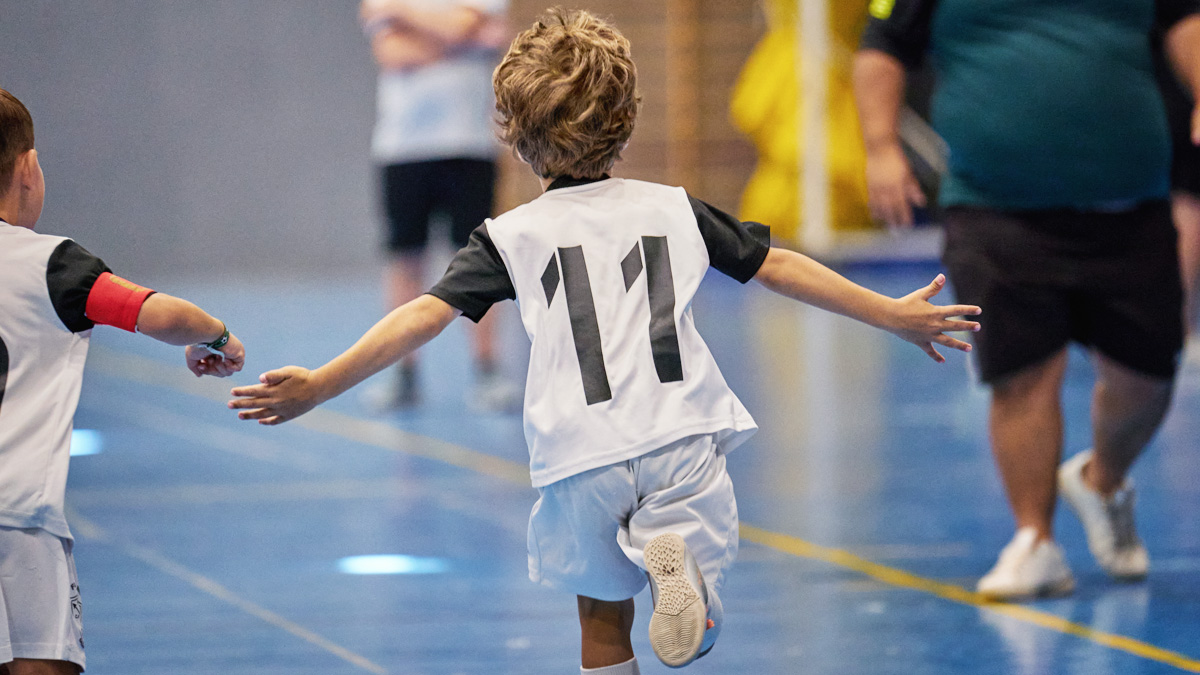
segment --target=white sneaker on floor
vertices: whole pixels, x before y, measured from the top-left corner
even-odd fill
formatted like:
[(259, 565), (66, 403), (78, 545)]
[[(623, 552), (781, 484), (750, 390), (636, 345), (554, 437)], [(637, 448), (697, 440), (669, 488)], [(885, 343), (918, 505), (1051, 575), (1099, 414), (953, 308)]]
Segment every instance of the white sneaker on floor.
[(523, 388), (515, 382), (496, 372), (478, 374), (470, 392), (468, 403), (472, 409), (481, 412), (509, 414), (519, 413), (523, 410), (524, 396)]
[(657, 656), (665, 665), (675, 668), (685, 666), (711, 649), (720, 631), (719, 621), (723, 616), (723, 610), (714, 593), (711, 597), (694, 558), (679, 535), (667, 532), (652, 539), (643, 550), (646, 567), (650, 582), (654, 612), (650, 620), (649, 631), (650, 642)]
[(1002, 600), (1024, 599), (1068, 594), (1074, 590), (1074, 580), (1060, 547), (1051, 540), (1037, 541), (1037, 531), (1031, 527), (1019, 529), (1011, 542), (1002, 550), (996, 565), (977, 583), (977, 592), (991, 599)]
[(1128, 478), (1120, 489), (1107, 499), (1084, 482), (1083, 469), (1092, 458), (1092, 450), (1085, 450), (1063, 463), (1058, 472), (1059, 492), (1081, 521), (1086, 532), (1089, 549), (1100, 566), (1112, 577), (1121, 580), (1137, 580), (1147, 576), (1149, 564), (1148, 553), (1136, 532), (1133, 514), (1136, 492)]

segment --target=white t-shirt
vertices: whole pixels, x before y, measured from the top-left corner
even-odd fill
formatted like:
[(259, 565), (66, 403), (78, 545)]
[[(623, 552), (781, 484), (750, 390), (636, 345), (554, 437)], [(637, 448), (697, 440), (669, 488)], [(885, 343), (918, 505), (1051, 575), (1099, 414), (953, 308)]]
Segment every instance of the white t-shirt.
[(92, 323), (84, 314), (88, 295), (97, 278), (108, 269), (103, 262), (69, 239), (41, 234), (0, 221), (0, 525), (17, 528), (40, 528), (62, 538), (72, 538), (63, 513), (73, 419), (80, 392)]
[[(434, 63), (407, 70), (380, 70), (377, 85), (377, 117), (372, 140), (372, 156), (379, 164), (387, 164), (456, 158), (491, 160), (498, 155), (492, 73), (500, 57), (499, 49), (475, 46), (463, 48)], [(471, 7), (490, 17), (502, 18), (507, 8), (507, 0), (461, 0), (452, 3), (445, 0), (409, 0), (414, 4), (439, 9), (455, 6)]]
[(610, 177), (596, 182), (560, 179), (541, 197), (481, 225), (453, 260), (445, 276), (430, 292), (477, 321), (497, 300), (516, 298), (531, 345), (524, 418), (533, 486), (540, 487), (593, 468), (637, 457), (681, 438), (698, 433), (717, 433), (723, 453), (736, 447), (758, 428), (727, 384), (694, 324), (690, 303), (710, 265), (744, 283), (755, 276), (769, 249), (767, 228), (757, 223), (744, 223), (688, 196), (682, 188)]

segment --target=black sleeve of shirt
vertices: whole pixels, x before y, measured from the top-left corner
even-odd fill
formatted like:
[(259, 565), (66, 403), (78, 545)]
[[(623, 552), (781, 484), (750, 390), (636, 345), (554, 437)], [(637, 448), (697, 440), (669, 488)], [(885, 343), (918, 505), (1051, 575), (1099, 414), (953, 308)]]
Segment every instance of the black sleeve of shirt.
[(445, 274), (428, 293), (441, 299), (457, 309), (474, 322), (479, 322), (492, 305), (503, 300), (516, 298), (516, 292), (506, 268), (484, 224), (475, 229), (471, 234), (468, 243), (453, 258)]
[(100, 275), (111, 271), (104, 262), (73, 241), (68, 239), (59, 244), (49, 258), (46, 275), (50, 299), (59, 318), (68, 329), (76, 333), (91, 329), (95, 324), (86, 317), (86, 304), (93, 286)]
[(763, 263), (770, 248), (770, 235), (768, 226), (755, 222), (742, 222), (733, 216), (689, 195), (689, 199), (709, 255), (710, 266), (744, 284), (753, 278)]
[(930, 27), (936, 0), (887, 0), (880, 2), (872, 2), (867, 24), (860, 40), (859, 48), (879, 50), (896, 58), (907, 68), (912, 69), (920, 65), (926, 53), (930, 37)]
[(1193, 14), (1200, 13), (1200, 0), (1156, 0), (1156, 21), (1158, 29), (1165, 33), (1179, 21)]

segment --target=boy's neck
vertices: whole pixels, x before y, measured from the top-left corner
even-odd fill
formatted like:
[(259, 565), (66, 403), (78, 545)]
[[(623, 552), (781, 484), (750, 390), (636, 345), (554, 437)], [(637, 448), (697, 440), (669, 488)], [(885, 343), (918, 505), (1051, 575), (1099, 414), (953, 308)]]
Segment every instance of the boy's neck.
[(584, 183), (605, 180), (611, 177), (607, 172), (596, 178), (582, 178), (574, 176), (554, 176), (544, 177), (538, 176), (544, 193), (556, 182), (565, 179), (570, 182), (575, 183)]

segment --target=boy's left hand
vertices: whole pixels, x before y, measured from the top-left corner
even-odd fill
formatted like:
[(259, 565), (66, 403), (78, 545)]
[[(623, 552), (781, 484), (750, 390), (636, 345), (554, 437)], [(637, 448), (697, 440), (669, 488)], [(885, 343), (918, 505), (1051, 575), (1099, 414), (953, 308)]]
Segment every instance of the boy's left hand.
[(302, 415), (320, 404), (323, 400), (317, 392), (318, 388), (311, 370), (295, 366), (289, 366), (261, 374), (259, 380), (261, 384), (234, 388), (230, 393), (237, 398), (228, 402), (228, 408), (239, 410), (238, 417), (243, 420), (257, 419), (261, 425), (276, 425)]
[(205, 375), (210, 375), (218, 377), (226, 377), (240, 371), (244, 364), (245, 350), (237, 336), (231, 335), (229, 342), (221, 349), (222, 355), (213, 354), (202, 346), (192, 345), (187, 346), (185, 350), (185, 357), (188, 369), (198, 377)]
[(976, 305), (956, 305), (940, 306), (931, 304), (929, 300), (939, 293), (945, 286), (945, 275), (939, 274), (931, 284), (897, 300), (898, 308), (892, 325), (883, 327), (901, 338), (918, 346), (935, 361), (941, 363), (946, 360), (935, 348), (934, 343), (966, 352), (972, 351), (970, 344), (947, 335), (946, 331), (965, 331), (976, 332), (981, 328), (977, 321), (953, 320), (948, 317), (980, 315), (981, 309)]

